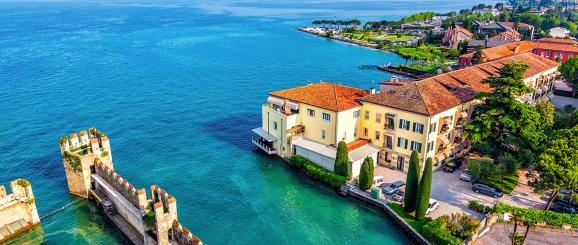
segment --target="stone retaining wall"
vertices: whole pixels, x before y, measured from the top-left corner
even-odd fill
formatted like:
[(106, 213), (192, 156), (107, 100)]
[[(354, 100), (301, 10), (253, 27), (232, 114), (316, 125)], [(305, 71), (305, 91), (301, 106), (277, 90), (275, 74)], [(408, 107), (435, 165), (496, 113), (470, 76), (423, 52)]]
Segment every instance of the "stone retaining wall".
[(377, 208), (387, 215), (390, 219), (414, 244), (423, 245), (432, 245), (427, 240), (412, 227), (399, 216), (398, 216), (396, 212), (389, 207), (386, 202), (379, 200), (371, 198), (368, 194), (360, 190), (355, 189), (355, 187), (349, 187), (348, 195), (356, 199), (361, 201), (366, 204), (373, 206)]

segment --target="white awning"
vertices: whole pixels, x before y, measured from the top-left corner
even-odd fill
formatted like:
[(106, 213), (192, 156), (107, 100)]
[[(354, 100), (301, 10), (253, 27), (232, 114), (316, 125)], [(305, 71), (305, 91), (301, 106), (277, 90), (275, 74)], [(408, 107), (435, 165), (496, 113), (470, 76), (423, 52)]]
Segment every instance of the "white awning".
[(268, 103), (274, 104), (279, 106), (283, 106), (284, 102), (284, 100), (282, 99), (270, 96), (269, 96), (267, 100)]
[(277, 141), (277, 137), (274, 136), (268, 133), (262, 128), (256, 128), (252, 130), (252, 131), (264, 139), (269, 142), (272, 142)]
[(367, 144), (349, 153), (349, 157), (351, 162), (355, 162), (359, 160), (364, 159), (367, 157), (371, 156), (373, 154), (377, 153), (381, 150), (380, 149), (370, 144)]
[(445, 124), (450, 125), (451, 125), (452, 121), (450, 117), (445, 117), (447, 118), (443, 118), (445, 119), (443, 120)]
[(461, 113), (460, 111), (460, 116), (463, 118), (467, 118), (468, 117), (468, 113), (466, 111), (462, 111)]
[(287, 101), (286, 105), (291, 109), (294, 110), (298, 110), (299, 108), (299, 104), (297, 103), (292, 102), (288, 101)]

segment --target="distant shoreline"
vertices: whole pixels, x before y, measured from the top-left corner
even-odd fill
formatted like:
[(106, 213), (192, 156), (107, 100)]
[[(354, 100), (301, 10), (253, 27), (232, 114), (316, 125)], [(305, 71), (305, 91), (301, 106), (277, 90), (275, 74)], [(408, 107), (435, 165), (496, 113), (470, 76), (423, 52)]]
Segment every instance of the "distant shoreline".
[(368, 48), (394, 54), (396, 54), (402, 56), (394, 50), (392, 49), (380, 49), (377, 44), (372, 44), (365, 41), (358, 40), (340, 36), (337, 36), (327, 37), (325, 33), (318, 32), (322, 28), (306, 27), (301, 27), (296, 30), (306, 33), (321, 37), (328, 39), (339, 41), (356, 45), (357, 46)]

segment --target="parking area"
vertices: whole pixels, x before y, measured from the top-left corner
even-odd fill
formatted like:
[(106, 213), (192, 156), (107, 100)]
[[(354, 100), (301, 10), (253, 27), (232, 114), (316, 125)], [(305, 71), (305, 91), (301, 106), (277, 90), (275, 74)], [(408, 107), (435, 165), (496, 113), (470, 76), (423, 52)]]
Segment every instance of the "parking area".
[[(433, 211), (429, 216), (433, 219), (443, 215), (459, 212), (465, 212), (471, 215), (477, 216), (478, 218), (483, 219), (482, 215), (471, 210), (467, 207), (468, 201), (476, 201), (488, 205), (493, 205), (496, 201), (493, 197), (482, 194), (475, 193), (472, 189), (472, 184), (458, 179), (464, 168), (463, 166), (452, 173), (445, 172), (440, 168), (433, 173), (431, 198), (436, 199), (440, 204), (439, 208)], [(526, 172), (520, 172), (520, 183), (510, 195), (505, 195), (498, 201), (520, 207), (540, 209), (544, 207), (547, 201), (547, 197), (542, 197), (537, 194), (527, 185), (527, 181), (524, 176)], [(386, 185), (400, 180), (405, 182), (406, 174), (402, 172), (383, 167), (377, 167), (375, 170), (375, 175), (380, 175), (384, 177), (384, 182)], [(387, 195), (383, 197), (391, 201), (391, 196)]]

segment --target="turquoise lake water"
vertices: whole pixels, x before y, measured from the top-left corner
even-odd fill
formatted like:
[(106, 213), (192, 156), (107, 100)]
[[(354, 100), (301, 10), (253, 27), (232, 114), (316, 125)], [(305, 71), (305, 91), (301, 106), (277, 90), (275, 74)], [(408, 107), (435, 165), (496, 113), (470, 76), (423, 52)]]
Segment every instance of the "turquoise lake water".
[[(298, 32), (296, 28), (318, 18), (399, 19), (402, 15), (428, 10), (449, 11), (472, 5), (466, 1), (359, 1), (278, 1), (265, 3), (257, 1), (95, 1), (13, 2), (0, 0), (0, 185), (22, 176), (31, 181), (40, 213), (45, 213), (63, 206), (75, 199), (69, 195), (57, 141), (60, 136), (95, 126), (110, 137), (116, 171), (138, 188), (158, 184), (177, 198), (180, 221), (205, 242), (215, 244), (403, 244), (410, 243), (382, 214), (303, 180), (277, 159), (265, 156), (254, 149), (250, 141), (251, 129), (260, 126), (260, 111), (268, 92), (305, 84), (309, 81), (330, 81), (366, 89), (391, 76), (387, 73), (357, 69), (360, 64), (403, 63), (403, 59), (395, 55), (328, 40)], [(42, 220), (42, 225), (19, 236), (8, 244), (122, 244), (127, 242), (95, 206), (83, 201)]]

